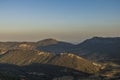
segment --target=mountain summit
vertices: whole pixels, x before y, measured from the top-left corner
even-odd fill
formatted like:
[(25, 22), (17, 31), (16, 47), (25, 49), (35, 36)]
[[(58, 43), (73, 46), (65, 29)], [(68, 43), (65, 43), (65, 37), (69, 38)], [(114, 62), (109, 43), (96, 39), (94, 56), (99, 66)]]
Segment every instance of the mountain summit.
[(49, 39), (45, 39), (37, 42), (37, 43), (40, 47), (40, 44), (42, 46), (46, 46), (56, 44), (60, 41), (56, 41), (58, 40), (51, 38), (47, 38)]

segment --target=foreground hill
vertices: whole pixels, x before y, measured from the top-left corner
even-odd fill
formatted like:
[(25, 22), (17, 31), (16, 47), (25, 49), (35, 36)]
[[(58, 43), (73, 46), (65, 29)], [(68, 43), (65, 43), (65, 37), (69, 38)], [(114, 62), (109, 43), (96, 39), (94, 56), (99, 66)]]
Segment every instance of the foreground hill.
[(99, 71), (99, 70), (101, 67), (101, 65), (95, 63), (87, 60), (76, 55), (69, 53), (65, 53), (57, 54), (47, 53), (39, 51), (31, 50), (16, 49), (14, 50), (10, 50), (6, 53), (3, 55), (2, 56), (0, 59), (0, 63), (5, 63), (18, 65), (22, 66), (25, 65), (34, 64), (32, 63), (48, 64), (62, 66), (74, 69), (80, 71), (90, 73), (94, 73), (98, 71)]
[(3, 80), (103, 80), (103, 77), (99, 76), (94, 76), (96, 75), (86, 73), (69, 68), (60, 66), (59, 66), (47, 64), (43, 64), (35, 63), (37, 64), (32, 64), (24, 66), (19, 66), (8, 64), (0, 64), (0, 79)]

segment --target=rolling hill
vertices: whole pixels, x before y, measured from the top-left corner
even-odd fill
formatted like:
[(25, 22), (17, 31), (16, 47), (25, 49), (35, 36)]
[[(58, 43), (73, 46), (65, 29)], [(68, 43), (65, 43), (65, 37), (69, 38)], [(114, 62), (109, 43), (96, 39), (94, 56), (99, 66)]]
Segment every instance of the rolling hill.
[(88, 73), (94, 73), (98, 71), (99, 71), (99, 70), (101, 67), (102, 66), (98, 64), (87, 60), (74, 54), (68, 53), (55, 54), (42, 52), (40, 51), (30, 50), (17, 49), (13, 50), (10, 50), (6, 53), (3, 55), (2, 56), (0, 59), (0, 63), (14, 64), (17, 65), (21, 66), (25, 65), (29, 65), (35, 63), (45, 64), (49, 64), (53, 65), (62, 66), (74, 69), (80, 71)]

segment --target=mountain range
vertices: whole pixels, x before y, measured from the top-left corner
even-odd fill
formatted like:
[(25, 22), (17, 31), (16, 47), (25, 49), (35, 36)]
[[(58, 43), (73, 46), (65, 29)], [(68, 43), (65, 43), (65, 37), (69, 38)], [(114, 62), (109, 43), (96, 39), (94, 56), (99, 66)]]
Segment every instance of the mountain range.
[[(74, 44), (62, 41), (59, 41), (55, 39), (49, 38), (51, 39), (46, 39), (35, 42), (0, 42), (0, 63), (1, 70), (0, 68), (1, 75), (0, 79), (1, 79), (5, 76), (11, 77), (12, 80), (17, 80), (21, 79), (28, 80), (86, 80), (87, 78), (91, 80), (109, 80), (113, 78), (118, 79), (120, 71), (120, 66), (119, 68), (120, 60), (120, 49), (119, 51), (120, 45), (120, 37), (113, 37), (115, 38), (110, 37), (104, 38), (106, 37), (94, 37), (86, 40), (81, 43), (77, 44)], [(2, 80), (6, 80), (8, 79), (4, 79)], [(114, 71), (115, 73), (112, 72)]]
[(12, 49), (22, 49), (20, 48), (27, 49), (36, 50), (40, 51), (53, 53), (57, 54), (64, 53), (72, 53), (83, 57), (94, 61), (110, 61), (110, 62), (112, 61), (118, 63), (119, 63), (120, 49), (119, 51), (120, 45), (120, 37), (110, 38), (111, 37), (106, 38), (102, 37), (94, 37), (90, 39), (88, 39), (79, 44), (74, 44), (66, 42), (55, 40), (57, 39), (47, 39), (36, 42), (0, 42), (0, 53), (3, 54), (5, 50), (6, 51)]

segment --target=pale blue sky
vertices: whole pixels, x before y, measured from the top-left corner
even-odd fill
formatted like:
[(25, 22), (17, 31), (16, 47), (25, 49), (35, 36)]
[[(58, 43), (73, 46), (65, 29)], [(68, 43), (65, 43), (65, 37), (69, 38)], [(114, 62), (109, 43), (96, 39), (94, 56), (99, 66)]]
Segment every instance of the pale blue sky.
[(0, 0), (0, 41), (35, 41), (46, 38), (54, 38), (71, 42), (78, 42), (91, 37), (95, 36), (120, 37), (120, 0)]

